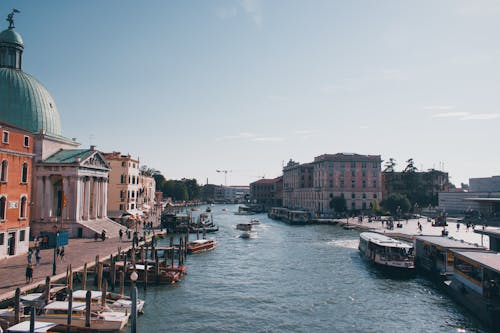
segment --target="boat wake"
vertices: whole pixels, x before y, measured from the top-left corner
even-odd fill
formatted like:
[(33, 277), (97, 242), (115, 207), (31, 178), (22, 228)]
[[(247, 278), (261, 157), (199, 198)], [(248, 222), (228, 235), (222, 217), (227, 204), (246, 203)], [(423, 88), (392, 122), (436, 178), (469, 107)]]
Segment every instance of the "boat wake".
[(357, 249), (358, 247), (359, 241), (356, 239), (350, 239), (346, 240), (332, 240), (328, 242), (329, 245), (333, 245), (335, 247), (340, 247), (344, 248)]

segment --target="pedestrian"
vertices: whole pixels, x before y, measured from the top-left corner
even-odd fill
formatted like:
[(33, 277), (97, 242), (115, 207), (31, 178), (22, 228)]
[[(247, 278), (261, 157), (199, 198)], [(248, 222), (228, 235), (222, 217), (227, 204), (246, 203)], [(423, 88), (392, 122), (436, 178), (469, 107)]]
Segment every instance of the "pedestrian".
[(62, 248), (61, 246), (60, 254), (59, 254), (61, 262), (64, 260), (65, 251), (63, 246)]
[(41, 252), (39, 248), (37, 248), (35, 253), (36, 265), (37, 267), (40, 263), (41, 257)]
[(60, 249), (61, 248), (57, 247), (56, 252), (56, 259), (59, 259), (60, 257)]
[(459, 231), (460, 227), (460, 223), (457, 223), (456, 225), (457, 233)]
[(121, 228), (119, 231), (119, 237), (120, 243), (122, 240), (123, 235), (123, 231)]
[(134, 247), (138, 247), (139, 242), (138, 237), (138, 236), (137, 232), (134, 232), (133, 237), (133, 245)]
[(33, 252), (31, 248), (30, 247), (27, 255), (27, 262), (29, 266), (32, 262), (32, 260)]
[(33, 266), (30, 264), (28, 264), (26, 268), (25, 277), (26, 275), (26, 283), (31, 283), (33, 280)]

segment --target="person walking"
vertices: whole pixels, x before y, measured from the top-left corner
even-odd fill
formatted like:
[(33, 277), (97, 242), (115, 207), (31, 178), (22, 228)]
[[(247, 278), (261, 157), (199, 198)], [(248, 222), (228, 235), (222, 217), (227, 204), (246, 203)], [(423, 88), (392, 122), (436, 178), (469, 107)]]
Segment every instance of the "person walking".
[(27, 262), (29, 266), (32, 262), (32, 260), (33, 252), (31, 248), (30, 247), (27, 255)]
[(33, 280), (33, 268), (32, 264), (28, 264), (26, 268), (25, 277), (26, 275), (26, 282), (27, 284), (32, 282)]
[(65, 252), (64, 247), (61, 247), (60, 253), (59, 255), (61, 262), (65, 259), (64, 258)]
[(36, 265), (37, 267), (40, 263), (41, 259), (41, 252), (39, 248), (37, 248), (35, 253)]
[(119, 237), (120, 243), (122, 241), (123, 235), (123, 231), (121, 228), (119, 231)]

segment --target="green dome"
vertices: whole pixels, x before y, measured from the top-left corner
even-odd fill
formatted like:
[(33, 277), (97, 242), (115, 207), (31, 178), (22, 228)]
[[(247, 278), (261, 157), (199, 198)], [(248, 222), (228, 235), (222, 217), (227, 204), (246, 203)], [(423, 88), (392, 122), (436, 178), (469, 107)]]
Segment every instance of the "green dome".
[(0, 68), (0, 121), (37, 133), (42, 130), (46, 133), (52, 135), (61, 136), (61, 127), (59, 114), (54, 100), (46, 88), (38, 81), (35, 78), (19, 69), (9, 68)]
[(12, 29), (6, 29), (0, 33), (0, 43), (7, 43), (18, 44), (22, 46), (23, 46), (23, 41), (19, 33), (18, 33)]

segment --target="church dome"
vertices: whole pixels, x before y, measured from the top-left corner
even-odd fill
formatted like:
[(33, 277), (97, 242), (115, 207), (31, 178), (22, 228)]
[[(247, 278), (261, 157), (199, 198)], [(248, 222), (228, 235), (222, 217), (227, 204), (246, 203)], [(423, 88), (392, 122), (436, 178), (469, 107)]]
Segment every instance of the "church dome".
[(37, 80), (32, 76), (23, 72), (22, 70), (9, 68), (0, 68), (0, 121), (25, 129), (32, 132), (38, 132), (43, 131), (47, 134), (61, 136), (61, 127), (59, 114), (54, 100), (46, 88)]
[(0, 33), (0, 121), (16, 126), (35, 133), (42, 131), (47, 134), (52, 135), (61, 136), (61, 127), (59, 114), (54, 100), (46, 88), (37, 80), (32, 76), (22, 71), (21, 67), (22, 61), (22, 53), (24, 48), (21, 36), (11, 27)]

